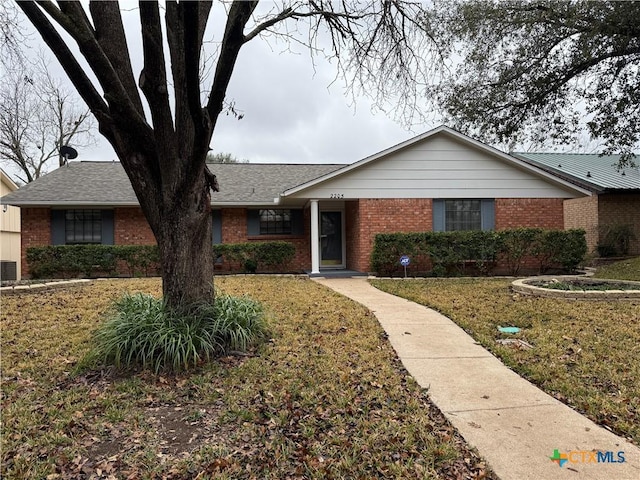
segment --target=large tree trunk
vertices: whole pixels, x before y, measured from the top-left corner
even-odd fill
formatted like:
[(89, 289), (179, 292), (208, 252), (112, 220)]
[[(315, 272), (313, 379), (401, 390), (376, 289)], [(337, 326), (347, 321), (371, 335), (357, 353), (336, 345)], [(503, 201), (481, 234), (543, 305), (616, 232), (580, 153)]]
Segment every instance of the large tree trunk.
[(163, 285), (163, 296), (168, 305), (172, 308), (188, 310), (194, 305), (213, 302), (213, 283), (214, 265), (212, 247), (211, 190), (217, 191), (218, 187), (214, 176), (209, 171), (203, 161), (198, 163), (201, 167), (194, 171), (181, 166), (188, 160), (167, 156), (158, 158), (157, 163), (164, 165), (163, 170), (145, 169), (145, 166), (153, 163), (142, 153), (128, 154), (122, 151), (123, 164), (138, 198), (143, 212), (155, 236), (158, 245)]
[(195, 305), (205, 302), (210, 303), (214, 300), (213, 283), (214, 265), (212, 251), (212, 227), (209, 209), (202, 211), (177, 206), (160, 216), (161, 225), (156, 235), (158, 244), (162, 269), (163, 291), (164, 300), (173, 308), (188, 309)]
[[(171, 308), (189, 310), (195, 305), (214, 302), (213, 287), (214, 263), (212, 247), (211, 191), (218, 191), (217, 179), (208, 169), (202, 156), (202, 161), (168, 155), (158, 156), (156, 162), (140, 151), (127, 151), (125, 142), (114, 142), (132, 186), (140, 202), (140, 206), (157, 240), (162, 278), (164, 299)], [(201, 166), (194, 170), (181, 166), (190, 161)], [(165, 165), (162, 169), (152, 168), (155, 163)]]

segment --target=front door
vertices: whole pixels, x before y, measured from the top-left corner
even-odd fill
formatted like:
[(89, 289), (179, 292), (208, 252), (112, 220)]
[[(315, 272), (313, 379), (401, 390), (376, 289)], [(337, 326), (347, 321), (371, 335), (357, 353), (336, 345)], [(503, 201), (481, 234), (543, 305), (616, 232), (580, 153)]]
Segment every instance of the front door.
[(324, 211), (320, 213), (320, 258), (321, 256), (320, 266), (327, 268), (345, 268), (343, 251), (344, 250), (342, 229), (343, 231), (342, 215), (342, 211)]

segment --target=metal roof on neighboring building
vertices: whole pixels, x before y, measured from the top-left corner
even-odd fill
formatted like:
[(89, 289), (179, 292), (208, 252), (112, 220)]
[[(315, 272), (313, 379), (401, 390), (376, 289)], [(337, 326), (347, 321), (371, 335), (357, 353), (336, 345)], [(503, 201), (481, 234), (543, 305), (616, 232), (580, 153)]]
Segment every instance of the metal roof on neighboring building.
[[(618, 166), (620, 155), (579, 154), (563, 153), (512, 153), (512, 155), (523, 160), (548, 172), (596, 192), (640, 190), (640, 169), (636, 167), (626, 167), (619, 170)], [(639, 159), (635, 159), (638, 164)]]
[[(119, 162), (86, 162), (72, 162), (50, 173), (2, 198), (2, 203), (19, 206), (108, 205), (139, 205), (124, 169)], [(221, 192), (212, 193), (212, 204), (232, 205), (273, 204), (275, 199), (284, 191), (340, 168), (345, 165), (325, 164), (262, 164), (241, 163), (237, 164), (210, 164), (210, 169), (217, 177)]]

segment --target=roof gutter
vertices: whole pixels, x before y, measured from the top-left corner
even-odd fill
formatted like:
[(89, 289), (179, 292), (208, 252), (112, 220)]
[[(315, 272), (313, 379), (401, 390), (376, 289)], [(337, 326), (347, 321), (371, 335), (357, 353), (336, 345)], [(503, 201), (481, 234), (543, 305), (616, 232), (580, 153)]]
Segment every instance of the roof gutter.
[[(88, 202), (76, 201), (57, 201), (53, 202), (39, 201), (22, 201), (18, 200), (14, 201), (10, 199), (1, 198), (0, 205), (7, 205), (19, 207), (46, 207), (50, 208), (73, 207), (98, 207), (102, 208), (113, 207), (140, 207), (139, 203), (135, 202), (98, 202), (92, 201)], [(280, 205), (280, 198), (276, 197), (272, 202), (267, 201), (243, 202), (234, 201), (228, 202), (211, 202), (211, 207), (255, 207), (276, 205)]]
[(98, 202), (92, 201), (88, 202), (72, 201), (57, 201), (53, 202), (39, 201), (13, 201), (10, 199), (0, 198), (0, 204), (21, 207), (84, 207), (88, 206), (103, 207), (121, 206), (125, 207), (132, 206), (139, 206), (139, 203), (129, 202)]

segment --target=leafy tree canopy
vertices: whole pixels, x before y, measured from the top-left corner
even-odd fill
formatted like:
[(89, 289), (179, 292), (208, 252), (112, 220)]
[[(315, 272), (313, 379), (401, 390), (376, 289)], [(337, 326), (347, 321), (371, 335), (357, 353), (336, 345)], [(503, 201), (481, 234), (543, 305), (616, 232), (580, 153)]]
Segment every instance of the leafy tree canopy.
[(453, 127), (481, 137), (486, 141), (512, 144), (526, 142), (541, 144), (550, 139), (557, 143), (565, 143), (588, 131), (591, 138), (605, 144), (604, 153), (623, 153), (623, 163), (632, 162), (634, 152), (640, 144), (640, 1), (539, 0), (535, 1), (454, 0), (436, 4), (436, 15), (431, 22), (456, 66), (435, 91), (439, 103), (445, 110)]
[(212, 164), (219, 164), (242, 163), (249, 163), (248, 159), (239, 159), (230, 153), (226, 153), (222, 152), (218, 153), (209, 152), (206, 158), (206, 162)]

